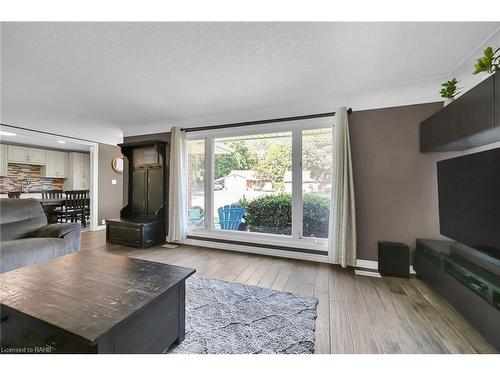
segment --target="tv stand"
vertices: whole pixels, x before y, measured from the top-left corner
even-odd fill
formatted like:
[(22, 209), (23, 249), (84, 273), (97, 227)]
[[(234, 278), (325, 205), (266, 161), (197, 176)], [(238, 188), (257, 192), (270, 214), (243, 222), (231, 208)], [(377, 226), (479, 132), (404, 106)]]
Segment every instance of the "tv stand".
[(473, 257), (463, 257), (458, 249), (462, 246), (452, 241), (417, 239), (414, 268), (418, 276), (428, 283), (432, 288), (441, 295), (463, 315), (486, 339), (496, 349), (500, 352), (500, 276), (480, 263), (471, 261)]
[(494, 264), (495, 260), (497, 264), (500, 264), (500, 254), (500, 250), (492, 247), (477, 247), (475, 248), (489, 257), (493, 260), (489, 262)]

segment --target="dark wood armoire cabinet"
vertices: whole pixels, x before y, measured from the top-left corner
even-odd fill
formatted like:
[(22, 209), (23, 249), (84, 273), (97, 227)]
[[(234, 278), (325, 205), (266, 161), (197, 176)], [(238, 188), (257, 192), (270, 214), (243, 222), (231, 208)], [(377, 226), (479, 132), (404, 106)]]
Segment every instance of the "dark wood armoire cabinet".
[(166, 227), (168, 176), (168, 170), (166, 150), (166, 142), (160, 141), (142, 141), (120, 144), (122, 154), (128, 159), (128, 170), (123, 172), (128, 174), (128, 204), (120, 211), (120, 218), (106, 220), (106, 237), (108, 242), (128, 246), (145, 248), (166, 241)]

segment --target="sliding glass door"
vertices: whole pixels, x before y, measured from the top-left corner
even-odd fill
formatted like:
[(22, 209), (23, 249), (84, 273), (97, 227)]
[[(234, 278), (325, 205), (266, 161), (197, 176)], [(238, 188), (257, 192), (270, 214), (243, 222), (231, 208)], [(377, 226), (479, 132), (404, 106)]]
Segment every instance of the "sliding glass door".
[(332, 124), (323, 122), (318, 128), (302, 122), (294, 125), (251, 129), (233, 130), (228, 134), (217, 131), (198, 135), (194, 133), (188, 141), (188, 166), (187, 201), (190, 234), (232, 239), (240, 241), (258, 241), (262, 243), (278, 243), (298, 247), (307, 243), (312, 248), (325, 248), (328, 232), (332, 171)]

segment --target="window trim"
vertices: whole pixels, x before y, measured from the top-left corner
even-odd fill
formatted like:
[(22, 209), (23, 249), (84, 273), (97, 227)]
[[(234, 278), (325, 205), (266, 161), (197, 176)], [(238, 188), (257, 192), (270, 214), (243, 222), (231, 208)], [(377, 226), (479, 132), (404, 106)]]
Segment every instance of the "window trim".
[[(303, 237), (303, 214), (302, 179), (302, 134), (303, 130), (327, 128), (334, 126), (333, 117), (319, 118), (263, 125), (245, 126), (228, 129), (216, 129), (185, 133), (187, 141), (205, 139), (205, 170), (204, 174), (205, 212), (204, 228), (188, 228), (187, 236), (200, 237), (230, 241), (245, 241), (278, 246), (300, 248), (323, 251), (327, 250), (328, 238), (313, 238)], [(213, 228), (215, 210), (213, 206), (214, 194), (213, 184), (214, 180), (214, 139), (257, 134), (269, 134), (288, 131), (292, 136), (292, 232), (291, 236), (267, 233), (226, 231)]]
[(302, 129), (296, 129), (292, 131), (292, 207), (292, 240), (301, 240), (303, 233), (303, 203), (302, 180)]

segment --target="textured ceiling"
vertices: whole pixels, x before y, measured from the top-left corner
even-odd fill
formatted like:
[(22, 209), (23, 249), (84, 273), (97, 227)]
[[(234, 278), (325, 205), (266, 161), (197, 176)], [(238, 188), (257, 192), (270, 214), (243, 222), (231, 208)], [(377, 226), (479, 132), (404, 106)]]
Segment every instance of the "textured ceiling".
[[(79, 136), (84, 138), (112, 143), (119, 141), (123, 133), (136, 134), (167, 130), (173, 125), (203, 125), (231, 121), (245, 121), (273, 116), (288, 116), (334, 110), (337, 105), (352, 105), (354, 109), (438, 99), (437, 88), (420, 89), (418, 98), (411, 97), (417, 90), (408, 90), (408, 97), (403, 98), (390, 88), (405, 85), (417, 85), (448, 77), (460, 64), (500, 27), (498, 23), (60, 23), (3, 23), (1, 30), (1, 86), (2, 122)], [(384, 101), (374, 92), (383, 92), (396, 98)]]

